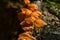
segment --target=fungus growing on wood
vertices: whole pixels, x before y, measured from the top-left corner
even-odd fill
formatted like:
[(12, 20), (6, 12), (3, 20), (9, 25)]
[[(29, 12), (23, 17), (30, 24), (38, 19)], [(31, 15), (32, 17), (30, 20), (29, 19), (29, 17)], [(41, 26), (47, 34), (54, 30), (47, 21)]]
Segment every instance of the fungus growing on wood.
[(29, 8), (24, 8), (20, 9), (23, 11), (18, 14), (18, 19), (20, 20), (24, 20), (20, 22), (20, 24), (22, 28), (25, 32), (19, 35), (19, 36), (18, 40), (37, 40), (32, 36), (32, 32), (34, 28), (35, 27), (40, 29), (44, 27), (44, 25), (47, 25), (47, 23), (46, 23), (41, 19), (38, 17), (42, 15), (42, 13), (36, 9), (38, 9), (38, 6), (37, 5), (32, 3), (33, 4), (30, 4), (30, 0), (24, 0), (25, 5), (29, 6), (27, 7)]
[(21, 21), (24, 19), (25, 19), (26, 15), (21, 13), (18, 13), (18, 20)]
[(22, 8), (22, 14), (25, 14), (27, 16), (31, 16), (29, 15), (33, 12), (32, 11), (26, 8)]

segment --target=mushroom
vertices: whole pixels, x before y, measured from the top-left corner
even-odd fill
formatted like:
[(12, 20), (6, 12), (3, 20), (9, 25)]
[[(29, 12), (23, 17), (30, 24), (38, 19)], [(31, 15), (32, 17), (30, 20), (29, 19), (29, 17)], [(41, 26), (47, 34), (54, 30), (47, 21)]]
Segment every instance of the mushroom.
[(28, 7), (29, 9), (33, 11), (38, 9), (38, 6), (37, 5), (32, 3), (33, 4), (29, 4)]
[(30, 4), (30, 0), (24, 0), (24, 2), (26, 5)]
[[(21, 34), (20, 33), (18, 40), (36, 40), (34, 37), (26, 32)], [(30, 32), (29, 31), (29, 33), (30, 33)]]
[(21, 13), (22, 12), (18, 13), (18, 20), (21, 21), (24, 19), (25, 19), (26, 15)]
[(31, 16), (29, 15), (33, 12), (32, 11), (26, 8), (22, 8), (22, 13), (26, 15), (27, 16)]
[(34, 24), (37, 28), (41, 28), (45, 25), (47, 25), (47, 22), (46, 24), (43, 20), (39, 19), (36, 19), (38, 20), (35, 20)]
[(38, 11), (33, 11), (31, 15), (32, 16), (36, 17), (37, 18), (42, 15), (42, 13)]
[(28, 27), (23, 27), (23, 30), (26, 31), (33, 31), (34, 27), (32, 26)]

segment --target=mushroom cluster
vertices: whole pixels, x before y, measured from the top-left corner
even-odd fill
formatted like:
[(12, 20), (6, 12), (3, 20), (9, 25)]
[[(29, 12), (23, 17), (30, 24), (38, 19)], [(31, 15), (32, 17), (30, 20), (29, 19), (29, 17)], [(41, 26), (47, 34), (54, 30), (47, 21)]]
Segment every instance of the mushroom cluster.
[(32, 36), (32, 32), (34, 28), (35, 27), (40, 29), (45, 25), (47, 25), (47, 23), (45, 23), (42, 19), (38, 18), (43, 14), (39, 11), (38, 10), (38, 6), (36, 4), (32, 3), (30, 3), (30, 0), (24, 0), (24, 4), (28, 6), (27, 8), (22, 8), (22, 10), (21, 8), (22, 12), (18, 13), (18, 18), (20, 22), (20, 24), (22, 28), (25, 32), (19, 35), (19, 36), (18, 40), (35, 40), (37, 39)]

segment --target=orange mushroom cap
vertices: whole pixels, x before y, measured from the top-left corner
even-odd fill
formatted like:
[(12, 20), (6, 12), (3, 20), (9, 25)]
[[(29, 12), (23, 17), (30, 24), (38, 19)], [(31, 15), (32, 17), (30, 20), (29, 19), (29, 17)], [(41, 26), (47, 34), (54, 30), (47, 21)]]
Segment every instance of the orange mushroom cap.
[(36, 21), (35, 19), (34, 25), (39, 28), (41, 28), (45, 25), (47, 25), (47, 23), (46, 23), (42, 20), (41, 19), (37, 19)]
[(25, 20), (23, 21), (19, 24), (23, 27), (27, 27), (31, 25), (27, 23), (26, 24)]
[(26, 31), (31, 31), (35, 28), (32, 26), (28, 26), (30, 27), (23, 27), (23, 30)]
[(33, 4), (29, 4), (28, 7), (29, 9), (33, 11), (38, 9), (38, 6), (37, 5), (32, 3)]
[(38, 11), (34, 11), (38, 14), (39, 14), (40, 17), (42, 14), (42, 12)]
[(30, 17), (26, 18), (25, 19), (25, 20), (20, 23), (20, 25), (24, 26), (28, 26), (26, 27), (31, 26), (32, 26), (34, 21), (37, 19), (33, 16)]
[(23, 8), (21, 9), (23, 14), (25, 14), (25, 11), (28, 9), (25, 8)]
[[(34, 37), (26, 32), (21, 34), (20, 33), (18, 40), (36, 40)], [(30, 33), (30, 32), (29, 31), (29, 33)]]
[(30, 4), (30, 0), (24, 0), (24, 2), (26, 5)]
[(32, 24), (33, 20), (32, 21), (31, 17), (27, 18), (26, 18), (25, 22), (28, 24)]
[(37, 18), (33, 16), (30, 17), (34, 22)]
[(31, 17), (26, 18), (25, 22), (28, 24), (32, 24), (37, 18), (33, 16), (29, 16)]
[(25, 19), (26, 15), (21, 13), (18, 13), (18, 20), (23, 21), (21, 20)]
[(26, 15), (27, 16), (31, 16), (29, 15), (33, 12), (31, 10), (24, 8), (22, 8), (22, 13)]
[(31, 16), (33, 16), (37, 18), (42, 15), (42, 13), (38, 11), (33, 11), (35, 12), (32, 12)]

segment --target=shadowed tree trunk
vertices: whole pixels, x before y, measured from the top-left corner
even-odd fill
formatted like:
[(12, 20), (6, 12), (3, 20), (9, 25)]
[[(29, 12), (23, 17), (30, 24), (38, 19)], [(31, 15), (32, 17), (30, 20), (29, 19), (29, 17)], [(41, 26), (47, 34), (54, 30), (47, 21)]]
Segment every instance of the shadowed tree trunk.
[[(8, 8), (6, 7), (7, 3), (1, 3), (0, 7), (1, 5), (0, 10), (0, 40), (12, 40), (12, 38), (17, 37), (16, 34), (14, 34), (17, 30), (17, 32), (22, 31), (20, 32), (24, 31), (22, 30), (17, 19), (17, 12), (16, 11), (17, 9), (12, 8)], [(18, 34), (17, 33), (17, 35), (18, 35)]]

